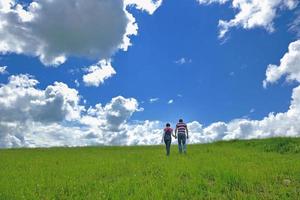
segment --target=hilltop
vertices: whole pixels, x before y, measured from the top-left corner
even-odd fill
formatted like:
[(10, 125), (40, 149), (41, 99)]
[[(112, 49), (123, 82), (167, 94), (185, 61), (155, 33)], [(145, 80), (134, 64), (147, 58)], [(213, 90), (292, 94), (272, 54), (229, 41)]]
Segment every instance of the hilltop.
[(63, 148), (35, 149), (12, 149), (0, 150), (0, 199), (300, 199), (300, 138), (274, 138), (270, 139), (219, 142), (208, 144), (188, 145), (188, 155), (178, 155), (177, 146), (172, 146), (170, 157), (166, 157), (164, 146), (103, 147)]

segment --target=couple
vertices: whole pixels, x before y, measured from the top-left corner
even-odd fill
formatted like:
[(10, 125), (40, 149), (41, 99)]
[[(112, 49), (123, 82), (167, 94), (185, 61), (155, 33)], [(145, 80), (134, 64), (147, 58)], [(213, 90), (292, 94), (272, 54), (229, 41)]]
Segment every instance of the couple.
[(169, 123), (167, 123), (165, 128), (164, 129), (162, 141), (164, 141), (166, 145), (166, 149), (167, 155), (168, 157), (170, 154), (170, 148), (171, 144), (172, 136), (176, 138), (175, 139), (177, 138), (177, 132), (178, 134), (178, 143), (179, 153), (183, 153), (182, 152), (186, 153), (186, 139), (188, 139), (189, 138), (188, 133), (187, 125), (184, 123), (182, 119), (179, 119), (179, 122), (176, 124), (175, 135), (173, 135), (173, 129), (171, 128)]

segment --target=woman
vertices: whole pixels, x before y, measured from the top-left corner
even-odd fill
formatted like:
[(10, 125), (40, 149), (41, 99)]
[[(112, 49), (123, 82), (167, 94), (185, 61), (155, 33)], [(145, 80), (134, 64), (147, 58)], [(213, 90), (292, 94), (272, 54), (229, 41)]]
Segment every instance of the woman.
[(172, 136), (176, 137), (173, 134), (173, 129), (171, 128), (169, 123), (167, 123), (165, 128), (164, 128), (162, 141), (164, 141), (166, 145), (166, 152), (167, 154), (165, 155), (169, 156), (170, 154), (170, 149), (172, 137)]

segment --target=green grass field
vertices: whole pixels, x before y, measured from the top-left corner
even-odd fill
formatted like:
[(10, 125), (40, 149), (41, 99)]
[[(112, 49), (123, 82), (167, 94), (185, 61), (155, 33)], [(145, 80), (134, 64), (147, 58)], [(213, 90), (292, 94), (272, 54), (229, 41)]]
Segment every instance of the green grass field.
[(0, 199), (57, 199), (61, 200), (66, 199), (273, 199), (300, 199), (300, 139), (283, 138), (243, 141), (217, 142), (212, 144), (188, 145), (188, 155), (178, 155), (177, 146), (172, 146), (171, 156), (166, 158), (164, 146), (126, 147), (97, 147), (75, 148), (25, 149), (0, 150)]

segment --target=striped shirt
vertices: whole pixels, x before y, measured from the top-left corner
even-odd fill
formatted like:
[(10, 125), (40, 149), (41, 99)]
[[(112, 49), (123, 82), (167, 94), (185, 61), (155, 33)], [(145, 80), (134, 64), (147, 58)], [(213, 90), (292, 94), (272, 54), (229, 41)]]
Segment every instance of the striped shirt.
[(185, 134), (186, 133), (187, 125), (185, 123), (181, 122), (179, 122), (178, 124), (177, 122), (176, 128), (178, 132), (178, 134)]

